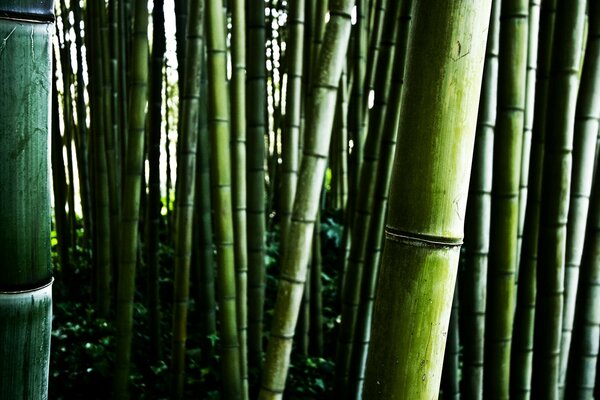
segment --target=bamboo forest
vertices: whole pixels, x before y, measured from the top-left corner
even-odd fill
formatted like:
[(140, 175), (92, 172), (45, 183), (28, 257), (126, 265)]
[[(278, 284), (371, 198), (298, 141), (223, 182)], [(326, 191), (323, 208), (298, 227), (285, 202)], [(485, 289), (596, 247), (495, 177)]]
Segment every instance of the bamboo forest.
[(600, 399), (600, 173), (595, 174), (600, 146), (600, 1), (573, 0), (0, 0), (0, 400), (77, 399), (368, 399), (394, 400), (443, 399)]

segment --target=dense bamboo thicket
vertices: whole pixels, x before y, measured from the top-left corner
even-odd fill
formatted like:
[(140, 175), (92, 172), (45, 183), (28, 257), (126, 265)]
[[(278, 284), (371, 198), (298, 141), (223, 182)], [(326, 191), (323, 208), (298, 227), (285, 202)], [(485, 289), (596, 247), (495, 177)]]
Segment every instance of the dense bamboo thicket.
[[(598, 310), (595, 300), (598, 283), (598, 190), (596, 168), (598, 125), (598, 8), (594, 2), (557, 0), (416, 1), (408, 0), (106, 0), (45, 1), (6, 0), (0, 3), (0, 237), (0, 320), (0, 363), (0, 398), (66, 398), (381, 399), (590, 398), (597, 388)], [(52, 343), (50, 347), (50, 285), (55, 277)]]

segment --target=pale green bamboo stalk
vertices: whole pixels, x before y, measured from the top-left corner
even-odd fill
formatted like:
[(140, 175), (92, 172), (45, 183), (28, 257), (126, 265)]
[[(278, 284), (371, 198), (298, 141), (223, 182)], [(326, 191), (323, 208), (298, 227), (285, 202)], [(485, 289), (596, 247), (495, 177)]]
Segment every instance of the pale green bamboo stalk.
[(492, 8), (489, 27), (481, 96), (479, 110), (469, 193), (469, 199), (467, 204), (465, 228), (465, 266), (464, 273), (461, 277), (461, 322), (464, 326), (465, 336), (463, 342), (463, 376), (461, 394), (467, 399), (482, 400), (483, 394), (485, 317), (490, 224), (494, 132), (496, 121), (497, 90), (499, 39), (500, 25), (499, 21), (501, 4), (501, 0), (492, 0)]
[(579, 83), (578, 75), (580, 64), (586, 2), (558, 0), (557, 5), (557, 14), (550, 82), (548, 96), (547, 129), (541, 193), (539, 237), (538, 241), (539, 259), (537, 273), (537, 284), (532, 384), (532, 397), (537, 398), (553, 399), (558, 398), (559, 359), (563, 309), (564, 277), (567, 223), (571, 177), (573, 138), (577, 94)]
[(242, 388), (237, 320), (237, 309), (234, 257), (234, 240), (231, 187), (230, 125), (229, 98), (227, 87), (227, 56), (223, 6), (220, 0), (206, 1), (206, 12), (208, 55), (208, 106), (211, 166), (211, 190), (215, 221), (215, 243), (217, 250), (217, 287), (220, 325), (219, 334), (221, 341), (221, 374), (223, 399), (242, 399)]
[(247, 337), (248, 325), (247, 295), (248, 252), (246, 204), (247, 200), (246, 171), (246, 43), (246, 28), (245, 3), (241, 0), (233, 0), (231, 4), (232, 14), (231, 52), (233, 69), (231, 81), (232, 144), (233, 197), (236, 278), (238, 325), (240, 348), (240, 370), (242, 381), (244, 398), (248, 398), (248, 370)]
[(586, 230), (586, 219), (592, 221), (593, 215), (588, 215), (594, 170), (594, 162), (600, 114), (600, 76), (598, 72), (600, 67), (600, 8), (592, 1), (589, 12), (590, 18), (588, 42), (578, 97), (575, 120), (572, 177), (569, 212), (567, 229), (564, 313), (562, 328), (561, 348), (559, 378), (559, 391), (562, 395), (566, 381), (567, 367), (572, 338), (579, 342), (579, 337), (572, 337), (572, 330), (575, 314), (575, 302), (578, 290), (579, 268), (582, 258)]
[(273, 325), (269, 341), (259, 397), (261, 399), (278, 399), (282, 397), (288, 369), (293, 336), (301, 301), (312, 237), (325, 172), (334, 116), (331, 112), (335, 105), (338, 86), (351, 28), (351, 0), (331, 0), (330, 5), (330, 20), (327, 25), (318, 63), (321, 69), (313, 85), (313, 102), (310, 106), (307, 134), (301, 166), (298, 185), (291, 222), (288, 246), (284, 256), (273, 320)]
[(494, 143), (491, 212), (485, 327), (484, 370), (484, 398), (492, 398), (505, 399), (509, 397), (509, 386), (511, 343), (515, 304), (515, 275), (516, 267), (519, 194), (519, 179), (521, 167), (521, 154), (525, 100), (527, 58), (528, 20), (529, 5), (527, 0), (505, 0), (501, 4), (497, 111)]
[[(408, 53), (401, 107), (395, 162), (392, 178), (385, 244), (378, 284), (363, 397), (370, 399), (432, 399), (438, 396), (443, 355), (461, 244), (476, 123), (484, 60), (486, 37), (476, 33), (487, 32), (491, 1), (472, 2), (468, 1), (442, 2), (424, 0), (413, 3)], [(460, 82), (461, 90), (456, 91), (456, 82)], [(389, 318), (400, 314), (403, 318)]]
[(148, 18), (148, 8), (145, 0), (135, 0), (134, 30), (132, 48), (132, 58), (130, 75), (131, 83), (130, 101), (128, 114), (129, 122), (126, 159), (123, 182), (124, 186), (121, 227), (117, 292), (116, 340), (117, 344), (115, 369), (114, 373), (115, 395), (116, 399), (129, 399), (128, 389), (131, 351), (133, 318), (133, 305), (135, 289), (135, 278), (138, 249), (138, 235), (139, 207), (141, 178), (144, 156), (144, 138), (146, 114), (148, 65), (148, 42), (147, 38)]
[(0, 99), (0, 179), (0, 249), (3, 259), (0, 271), (0, 361), (0, 399), (46, 399), (48, 395), (48, 382), (52, 312), (52, 279), (50, 245), (50, 205), (48, 181), (48, 139), (51, 126), (52, 52), (52, 37), (54, 29), (53, 0), (35, 1), (7, 0), (0, 3), (0, 72), (2, 89)]
[(533, 347), (533, 330), (535, 313), (536, 293), (537, 284), (536, 280), (540, 210), (542, 170), (545, 143), (549, 77), (553, 43), (556, 8), (556, 0), (549, 0), (542, 3), (540, 13), (540, 24), (538, 58), (534, 115), (528, 184), (528, 192), (519, 271), (519, 281), (513, 331), (513, 342), (511, 350), (511, 376), (510, 391), (511, 397), (522, 399), (529, 399), (531, 394), (531, 382)]

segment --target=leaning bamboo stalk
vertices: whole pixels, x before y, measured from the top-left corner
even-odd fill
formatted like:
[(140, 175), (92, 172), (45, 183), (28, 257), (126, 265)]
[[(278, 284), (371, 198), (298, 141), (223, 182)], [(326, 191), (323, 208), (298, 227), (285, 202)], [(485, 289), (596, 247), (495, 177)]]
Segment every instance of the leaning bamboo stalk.
[[(487, 32), (491, 1), (440, 2), (431, 0), (414, 2), (412, 9), (412, 17), (395, 161), (392, 179), (385, 245), (379, 277), (363, 397), (371, 399), (429, 399), (438, 397), (441, 369), (462, 238), (465, 212), (485, 51), (486, 36), (478, 33)], [(460, 82), (460, 90), (456, 90), (456, 82)], [(389, 318), (400, 314), (404, 318)]]
[(0, 391), (0, 399), (46, 399), (48, 395), (48, 382), (52, 312), (52, 278), (50, 248), (50, 205), (48, 181), (48, 135), (51, 125), (51, 110), (52, 70), (51, 55), (54, 26), (53, 1), (21, 1), (9, 0), (0, 3), (0, 75), (2, 79), (2, 95), (0, 99), (0, 180), (0, 249), (3, 259), (0, 271)]
[(310, 106), (310, 118), (308, 122), (306, 139), (295, 200), (291, 222), (288, 246), (284, 256), (273, 320), (273, 325), (269, 341), (263, 373), (262, 383), (259, 399), (278, 399), (282, 397), (288, 369), (293, 336), (301, 301), (312, 238), (326, 166), (334, 115), (330, 111), (335, 105), (338, 85), (350, 33), (352, 0), (336, 0), (330, 2), (330, 20), (327, 25), (318, 64), (321, 65), (321, 71), (316, 77), (313, 86), (313, 102)]

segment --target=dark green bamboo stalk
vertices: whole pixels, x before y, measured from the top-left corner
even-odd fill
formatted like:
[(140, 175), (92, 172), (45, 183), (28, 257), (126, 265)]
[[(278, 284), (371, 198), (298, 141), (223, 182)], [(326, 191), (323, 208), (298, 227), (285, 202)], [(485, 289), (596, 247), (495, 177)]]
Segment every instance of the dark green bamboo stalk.
[(247, 288), (248, 254), (246, 203), (247, 188), (246, 183), (246, 45), (246, 35), (245, 4), (243, 0), (233, 0), (231, 4), (232, 12), (232, 31), (231, 48), (233, 70), (231, 82), (232, 143), (233, 199), (235, 247), (235, 254), (238, 325), (240, 348), (240, 370), (242, 381), (244, 398), (248, 398), (247, 325), (248, 314), (247, 307)]
[(321, 243), (320, 232), (320, 212), (317, 216), (315, 224), (315, 233), (313, 236), (313, 243), (311, 251), (312, 255), (312, 263), (310, 279), (311, 279), (310, 287), (311, 291), (310, 318), (310, 349), (309, 353), (319, 357), (323, 356), (324, 348), (323, 322), (322, 269)]
[(259, 368), (262, 363), (262, 343), (265, 276), (264, 254), (265, 250), (265, 142), (264, 138), (267, 131), (266, 113), (267, 109), (266, 84), (265, 77), (266, 72), (265, 57), (265, 13), (264, 0), (250, 0), (248, 4), (247, 41), (248, 51), (252, 54), (253, 62), (248, 64), (247, 73), (247, 181), (248, 265), (249, 269), (248, 284), (248, 357), (250, 366)]
[(573, 137), (573, 128), (575, 117), (577, 92), (579, 84), (578, 75), (580, 64), (586, 1), (575, 2), (559, 0), (557, 4), (557, 15), (553, 54), (548, 99), (546, 144), (543, 171), (540, 211), (541, 215), (538, 244), (539, 258), (537, 273), (537, 286), (532, 383), (533, 397), (551, 399), (558, 398), (559, 359), (563, 311), (564, 271), (568, 211), (571, 176)]
[(148, 304), (150, 324), (150, 354), (154, 363), (158, 363), (161, 359), (162, 354), (161, 335), (161, 327), (160, 292), (159, 288), (160, 272), (159, 247), (159, 233), (161, 213), (160, 164), (162, 125), (162, 105), (164, 55), (166, 50), (166, 44), (164, 20), (164, 0), (155, 0), (152, 17), (153, 23), (153, 45), (151, 58), (150, 73), (148, 153), (149, 173), (147, 211), (148, 215), (147, 221), (146, 261), (148, 269)]
[[(372, 343), (368, 357), (363, 397), (371, 399), (429, 399), (437, 397), (440, 383), (440, 376), (462, 237), (467, 194), (484, 60), (486, 37), (475, 33), (487, 32), (491, 2), (439, 2), (431, 0), (414, 2), (412, 9), (412, 19), (399, 125), (398, 140), (390, 196), (390, 207), (387, 219), (386, 240), (379, 277), (371, 334)], [(389, 318), (400, 314), (403, 318)], [(455, 83), (460, 81), (460, 91)]]
[(361, 284), (365, 259), (367, 236), (371, 220), (375, 179), (379, 158), (379, 150), (382, 138), (388, 103), (389, 96), (394, 63), (400, 61), (395, 59), (396, 41), (400, 25), (398, 19), (401, 10), (400, 1), (395, 1), (386, 17), (380, 53), (381, 61), (378, 65), (375, 102), (372, 112), (372, 122), (369, 126), (364, 148), (364, 156), (360, 173), (359, 186), (356, 191), (356, 205), (355, 214), (353, 218), (352, 239), (346, 272), (344, 278), (345, 282), (342, 295), (342, 318), (340, 327), (336, 353), (336, 390), (344, 398), (348, 397), (350, 361), (352, 352)]
[(519, 281), (513, 333), (513, 343), (511, 351), (511, 374), (510, 393), (513, 398), (530, 399), (533, 349), (533, 330), (534, 322), (537, 284), (536, 279), (540, 210), (542, 171), (546, 130), (546, 117), (550, 69), (554, 32), (554, 25), (556, 10), (556, 0), (549, 0), (542, 3), (540, 13), (540, 23), (538, 61), (534, 115), (528, 184), (528, 192), (521, 253), (519, 263)]
[(466, 398), (481, 400), (483, 396), (484, 352), (486, 293), (489, 246), (491, 193), (492, 185), (493, 140), (496, 119), (499, 36), (500, 27), (499, 21), (501, 0), (492, 0), (492, 8), (489, 27), (482, 87), (478, 118), (470, 185), (466, 214), (465, 231), (465, 266), (464, 273), (461, 277), (461, 322), (464, 326), (465, 337), (464, 343), (462, 395)]
[[(594, 387), (597, 371), (598, 343), (600, 339), (600, 309), (598, 301), (600, 285), (600, 174), (595, 173), (594, 186), (583, 253), (581, 261), (579, 286), (577, 293), (577, 302), (573, 327), (573, 334), (574, 340), (570, 349), (567, 376), (567, 385), (564, 398), (573, 399), (590, 399), (594, 397)], [(590, 3), (590, 32), (594, 36), (593, 52), (586, 52), (592, 56), (591, 60), (586, 58), (585, 72), (586, 67), (597, 66), (598, 56), (597, 38), (598, 34), (598, 11), (595, 3)], [(597, 76), (596, 70), (590, 72)]]
[(133, 321), (133, 304), (135, 289), (135, 277), (138, 249), (139, 197), (140, 196), (141, 176), (144, 157), (144, 138), (146, 114), (148, 65), (148, 42), (147, 38), (148, 18), (148, 8), (145, 0), (135, 0), (135, 6), (134, 29), (132, 47), (132, 58), (130, 75), (131, 83), (130, 101), (128, 114), (129, 124), (126, 159), (123, 180), (124, 186), (120, 241), (118, 280), (117, 287), (117, 310), (116, 331), (117, 343), (115, 371), (115, 396), (119, 399), (125, 399), (129, 397), (128, 389)]
[(2, 94), (0, 98), (0, 181), (0, 252), (3, 258), (0, 274), (0, 393), (0, 399), (45, 399), (48, 395), (48, 382), (52, 312), (52, 278), (50, 248), (50, 206), (48, 180), (48, 135), (51, 128), (52, 52), (52, 37), (54, 29), (53, 0), (37, 1), (7, 0), (0, 5), (0, 75), (2, 79)]
[[(379, 57), (380, 44), (384, 27), (384, 21), (386, 13), (389, 12), (389, 0), (377, 0), (370, 2), (374, 9), (374, 14), (372, 14), (373, 24), (373, 29), (369, 31), (369, 44), (367, 60), (366, 78), (365, 79), (367, 93), (374, 89), (375, 83), (375, 75), (377, 68)], [(365, 110), (367, 104), (365, 101)]]
[(212, 195), (215, 219), (215, 242), (217, 249), (217, 293), (218, 293), (221, 347), (221, 374), (223, 385), (223, 399), (242, 399), (242, 384), (240, 370), (240, 360), (236, 305), (236, 290), (234, 260), (234, 241), (231, 186), (230, 129), (229, 98), (227, 88), (227, 82), (225, 30), (222, 1), (216, 0), (206, 2), (206, 12), (208, 55), (208, 100), (210, 140)]
[(313, 102), (310, 109), (306, 139), (293, 211), (287, 249), (284, 255), (271, 333), (264, 366), (261, 390), (259, 395), (260, 399), (278, 399), (282, 397), (288, 369), (293, 336), (300, 306), (314, 227), (327, 161), (333, 118), (331, 111), (335, 105), (337, 90), (350, 33), (351, 25), (350, 16), (352, 0), (331, 0), (330, 5), (330, 20), (327, 25), (318, 64), (322, 67), (313, 84)]
[[(559, 385), (559, 391), (563, 392), (565, 383), (572, 337), (571, 333), (575, 314), (575, 300), (577, 296), (579, 276), (579, 265), (582, 259), (587, 219), (593, 220), (594, 216), (588, 213), (594, 168), (594, 162), (600, 113), (600, 75), (598, 71), (600, 67), (600, 8), (592, 1), (589, 11), (590, 20), (587, 47), (578, 97), (574, 133), (573, 163), (569, 213), (567, 230), (564, 313), (562, 328)], [(580, 340), (579, 336), (575, 338), (576, 342)]]
[(528, 9), (529, 5), (527, 0), (504, 0), (501, 6), (497, 112), (494, 142), (490, 233), (485, 324), (484, 373), (484, 397), (503, 399), (509, 398), (510, 355), (515, 302), (515, 278), (517, 246), (519, 179), (521, 167), (521, 148), (522, 144), (527, 60), (528, 18)]
[(175, 267), (173, 313), (173, 328), (171, 374), (171, 392), (173, 398), (182, 398), (184, 393), (185, 375), (185, 357), (187, 334), (187, 323), (191, 260), (192, 252), (192, 227), (195, 197), (196, 171), (196, 154), (197, 148), (200, 87), (200, 80), (204, 49), (204, 0), (190, 0), (189, 3), (185, 45), (186, 63), (184, 70), (181, 99), (178, 148), (177, 157), (177, 178), (175, 234)]
[[(209, 337), (216, 335), (217, 330), (216, 317), (215, 279), (214, 278), (215, 270), (210, 188), (210, 158), (208, 122), (207, 92), (208, 94), (207, 68), (202, 68), (200, 95), (198, 145), (197, 153), (196, 204), (196, 213), (198, 220), (198, 251), (196, 273), (198, 301), (201, 319), (201, 333), (206, 345), (209, 341)], [(206, 59), (204, 55), (202, 60), (206, 65)], [(212, 347), (205, 346), (211, 350)]]
[(377, 172), (373, 198), (373, 214), (367, 237), (365, 262), (356, 322), (354, 343), (350, 365), (350, 394), (356, 398), (361, 398), (362, 394), (370, 335), (373, 305), (375, 297), (375, 290), (380, 262), (385, 221), (392, 167), (395, 151), (400, 111), (401, 95), (403, 86), (409, 30), (410, 30), (412, 1), (404, 0), (402, 4), (400, 18), (397, 46), (391, 83), (389, 104), (390, 110), (386, 113)]

